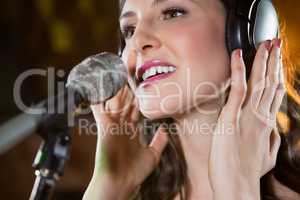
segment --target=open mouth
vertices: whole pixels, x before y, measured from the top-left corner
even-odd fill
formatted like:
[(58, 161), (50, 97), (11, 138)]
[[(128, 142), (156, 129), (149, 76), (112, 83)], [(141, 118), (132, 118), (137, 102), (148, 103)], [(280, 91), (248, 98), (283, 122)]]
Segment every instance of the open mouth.
[(153, 80), (153, 78), (157, 77), (157, 78), (161, 77), (162, 78), (167, 76), (164, 76), (172, 73), (176, 71), (176, 68), (172, 66), (154, 66), (150, 68), (149, 68), (143, 73), (139, 79), (140, 79), (140, 82), (148, 81), (149, 80)]
[(159, 59), (154, 59), (146, 61), (145, 61), (138, 69), (136, 72), (137, 85), (143, 83), (147, 83), (151, 81), (160, 79), (165, 78), (172, 74), (177, 70), (176, 66), (165, 61), (163, 61)]
[(152, 77), (154, 77), (161, 74), (166, 74), (176, 71), (176, 68), (172, 66), (157, 66), (153, 67), (149, 68), (151, 69), (146, 70), (142, 76), (142, 81), (144, 81)]

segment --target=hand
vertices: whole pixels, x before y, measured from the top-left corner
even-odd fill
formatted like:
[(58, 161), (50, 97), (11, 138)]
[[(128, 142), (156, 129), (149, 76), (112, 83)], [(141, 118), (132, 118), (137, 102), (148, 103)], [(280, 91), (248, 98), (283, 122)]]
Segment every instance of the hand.
[(261, 44), (257, 52), (253, 65), (249, 81), (247, 86), (245, 74), (245, 66), (239, 50), (235, 50), (232, 55), (231, 64), (231, 87), (227, 103), (222, 109), (213, 137), (211, 149), (209, 165), (211, 182), (213, 188), (216, 193), (216, 199), (223, 199), (219, 195), (227, 192), (231, 197), (227, 199), (259, 199), (259, 182), (260, 178), (275, 166), (277, 154), (280, 144), (280, 137), (276, 125), (276, 114), (278, 111), (285, 93), (282, 65), (280, 57), (280, 51), (281, 41), (276, 39), (272, 41), (267, 41)]
[(98, 139), (94, 172), (92, 180), (87, 190), (84, 199), (128, 199), (129, 193), (133, 192), (134, 188), (141, 184), (157, 165), (161, 155), (168, 141), (168, 137), (164, 132), (162, 127), (159, 127), (150, 145), (145, 147), (139, 140), (139, 133), (137, 125), (141, 117), (135, 97), (131, 89), (127, 85), (119, 91), (116, 96), (102, 104), (91, 106), (97, 124), (98, 134)]

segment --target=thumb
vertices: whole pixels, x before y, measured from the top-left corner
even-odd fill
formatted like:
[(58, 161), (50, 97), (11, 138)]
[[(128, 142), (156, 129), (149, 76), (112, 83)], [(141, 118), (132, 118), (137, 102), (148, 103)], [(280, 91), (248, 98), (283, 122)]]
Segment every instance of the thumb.
[(144, 156), (145, 154), (146, 163), (150, 163), (150, 165), (147, 165), (152, 169), (149, 169), (150, 174), (151, 172), (158, 164), (160, 160), (162, 154), (164, 150), (168, 143), (168, 136), (166, 130), (162, 127), (164, 126), (160, 125), (153, 138), (151, 142), (147, 148), (145, 148)]

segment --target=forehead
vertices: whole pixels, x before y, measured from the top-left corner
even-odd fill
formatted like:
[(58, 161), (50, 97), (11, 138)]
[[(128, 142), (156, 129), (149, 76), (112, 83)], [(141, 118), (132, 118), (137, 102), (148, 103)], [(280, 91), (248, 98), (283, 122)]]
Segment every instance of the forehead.
[[(160, 4), (164, 2), (170, 1), (172, 0), (120, 0), (120, 6), (121, 10), (123, 9), (126, 4), (127, 7), (127, 4), (142, 5), (143, 5), (147, 4), (152, 6)], [(183, 1), (187, 1), (185, 0), (180, 0)]]
[[(127, 18), (133, 18), (137, 16), (140, 17), (147, 14), (148, 9), (152, 11), (156, 9), (155, 7), (160, 8), (156, 7), (163, 3), (168, 2), (169, 6), (183, 6), (191, 12), (198, 16), (202, 16), (206, 15), (212, 18), (218, 18), (217, 16), (225, 17), (227, 8), (226, 2), (231, 0), (120, 0), (121, 5), (123, 2), (123, 7), (120, 13), (119, 21), (122, 23)], [(221, 20), (217, 19), (215, 20)]]
[[(240, 0), (217, 0), (221, 2), (226, 6), (224, 7), (232, 7)], [(129, 0), (119, 0), (119, 4), (120, 12), (121, 12), (124, 6), (124, 4)], [(190, 1), (195, 2), (203, 2), (205, 1), (205, 3), (208, 3), (215, 0), (190, 0)], [(244, 1), (249, 1), (253, 2), (255, 0), (241, 0)], [(144, 0), (147, 1), (154, 1), (152, 0)], [(141, 1), (143, 0), (138, 0)], [(184, 1), (186, 0), (181, 0)], [(159, 0), (158, 1), (159, 3)]]
[[(206, 4), (212, 1), (216, 1), (214, 0), (119, 0), (120, 8), (120, 13), (123, 13), (129, 10), (134, 9), (134, 7), (141, 7), (141, 8), (146, 6), (147, 7), (154, 7), (159, 5), (165, 2), (190, 2), (198, 4), (201, 3), (206, 3)], [(122, 14), (121, 15), (122, 17)]]
[[(136, 0), (138, 1), (133, 1), (133, 3), (149, 3), (153, 5), (156, 5), (164, 2), (171, 1), (173, 0)], [(122, 8), (123, 9), (125, 4), (130, 1), (132, 0), (119, 0), (120, 9), (122, 12)], [(181, 1), (183, 2), (188, 1), (197, 3), (198, 1), (198, 3), (202, 1), (202, 2), (207, 1), (205, 2), (210, 1), (214, 1), (212, 0), (179, 0), (177, 1)]]

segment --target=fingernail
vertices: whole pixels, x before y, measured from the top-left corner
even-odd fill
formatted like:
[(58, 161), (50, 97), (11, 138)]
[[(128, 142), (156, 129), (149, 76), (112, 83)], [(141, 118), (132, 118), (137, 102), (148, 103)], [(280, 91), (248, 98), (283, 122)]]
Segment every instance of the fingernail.
[(236, 53), (236, 54), (239, 59), (243, 57), (243, 54), (242, 49), (238, 49)]
[(278, 37), (275, 41), (275, 45), (277, 48), (281, 48), (282, 44), (282, 40), (279, 38)]
[(270, 51), (271, 50), (271, 46), (272, 46), (271, 40), (267, 40), (265, 43), (265, 49), (266, 47), (267, 51)]

